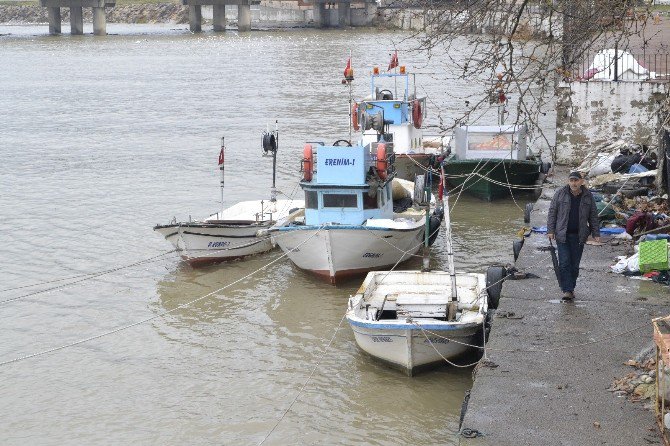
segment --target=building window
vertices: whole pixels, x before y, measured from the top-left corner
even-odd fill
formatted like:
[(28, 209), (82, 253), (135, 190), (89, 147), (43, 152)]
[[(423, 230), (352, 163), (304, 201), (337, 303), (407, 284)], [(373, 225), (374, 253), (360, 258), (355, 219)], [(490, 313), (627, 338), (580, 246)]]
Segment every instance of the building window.
[(353, 208), (358, 208), (357, 195), (353, 194), (323, 194), (323, 206), (326, 208), (342, 208), (346, 207)]
[(305, 191), (305, 205), (306, 209), (318, 209), (318, 195), (316, 191)]

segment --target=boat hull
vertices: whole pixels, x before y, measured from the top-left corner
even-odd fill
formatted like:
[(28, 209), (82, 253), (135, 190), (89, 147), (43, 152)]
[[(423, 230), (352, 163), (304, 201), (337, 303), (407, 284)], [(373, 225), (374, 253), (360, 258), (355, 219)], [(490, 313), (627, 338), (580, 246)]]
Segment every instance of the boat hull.
[(407, 260), (421, 248), (425, 228), (421, 224), (411, 229), (365, 229), (361, 226), (344, 229), (333, 227), (292, 227), (280, 228), (275, 236), (276, 242), (296, 266), (329, 280), (333, 284), (343, 278), (363, 274), (369, 271), (389, 266)]
[(257, 236), (258, 231), (268, 229), (274, 222), (258, 222), (260, 223), (234, 225), (228, 224), (182, 223), (155, 226), (154, 230), (162, 234), (175, 248), (183, 260), (193, 266), (203, 266), (209, 264), (236, 259), (268, 251), (274, 248), (274, 244), (268, 235)]
[(453, 360), (473, 348), (463, 344), (482, 345), (482, 327), (478, 324), (467, 324), (456, 328), (447, 324), (434, 324), (429, 326), (423, 331), (413, 324), (390, 324), (361, 322), (347, 317), (353, 331), (357, 343), (363, 351), (395, 368), (400, 369), (411, 376), (418, 371), (441, 364), (445, 364), (445, 359)]
[[(539, 161), (499, 159), (477, 160), (457, 160), (450, 158), (443, 163), (447, 181), (452, 188), (459, 188), (465, 183), (464, 192), (471, 195), (490, 201), (500, 198), (508, 197), (512, 194), (527, 193), (532, 193), (537, 190), (541, 164)], [(511, 190), (508, 184), (512, 184)], [(474, 175), (470, 176), (475, 171)]]

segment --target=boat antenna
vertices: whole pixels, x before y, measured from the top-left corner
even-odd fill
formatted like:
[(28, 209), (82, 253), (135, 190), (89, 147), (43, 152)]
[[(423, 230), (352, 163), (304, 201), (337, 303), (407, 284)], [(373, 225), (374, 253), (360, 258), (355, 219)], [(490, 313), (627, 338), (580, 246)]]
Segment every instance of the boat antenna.
[(224, 167), (225, 141), (225, 137), (221, 137), (221, 147), (218, 160), (218, 165), (221, 172), (221, 179), (220, 183), (221, 191), (221, 219), (223, 218), (224, 202)]
[(352, 111), (353, 101), (352, 82), (354, 79), (354, 73), (353, 68), (350, 67), (352, 58), (352, 52), (350, 49), (349, 62), (348, 67), (344, 73), (345, 77), (342, 81), (343, 84), (347, 83), (349, 94), (349, 124), (348, 122), (349, 130), (349, 144), (352, 140), (352, 119), (353, 109)]
[(451, 281), (451, 300), (448, 307), (448, 320), (455, 320), (458, 297), (456, 283), (456, 277), (454, 263), (453, 248), (453, 244), (451, 228), (450, 211), (448, 198), (449, 194), (446, 185), (445, 178), (444, 165), (440, 165), (441, 173), (440, 179), (443, 192), (443, 196), (442, 196), (445, 227), (446, 244), (448, 271)]

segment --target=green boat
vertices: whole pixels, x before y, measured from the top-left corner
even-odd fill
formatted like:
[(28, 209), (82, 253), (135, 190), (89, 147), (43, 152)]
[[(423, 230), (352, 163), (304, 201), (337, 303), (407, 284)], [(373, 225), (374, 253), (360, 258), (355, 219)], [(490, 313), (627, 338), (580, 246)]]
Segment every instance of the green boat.
[(541, 174), (549, 167), (528, 151), (526, 141), (526, 127), (522, 125), (499, 125), (497, 126), (464, 126), (454, 129), (453, 151), (443, 162), (446, 180), (455, 192), (464, 192), (489, 201), (499, 198), (514, 196), (521, 193), (533, 193), (538, 191), (541, 186)]

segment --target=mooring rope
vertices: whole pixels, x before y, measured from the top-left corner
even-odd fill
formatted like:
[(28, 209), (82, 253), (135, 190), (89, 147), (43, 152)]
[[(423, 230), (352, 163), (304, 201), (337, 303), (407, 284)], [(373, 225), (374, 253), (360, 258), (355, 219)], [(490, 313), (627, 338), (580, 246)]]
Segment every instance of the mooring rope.
[(297, 249), (319, 233), (321, 229), (319, 229), (292, 249), (284, 253), (273, 260), (250, 273), (224, 286), (204, 295), (166, 311), (160, 312), (152, 316), (136, 322), (107, 331), (102, 333), (49, 349), (0, 362), (0, 366), (4, 366), (10, 364), (52, 353), (85, 343), (94, 340), (123, 331), (167, 315), (191, 305), (224, 290), (266, 269), (280, 260), (286, 257), (291, 252)]

